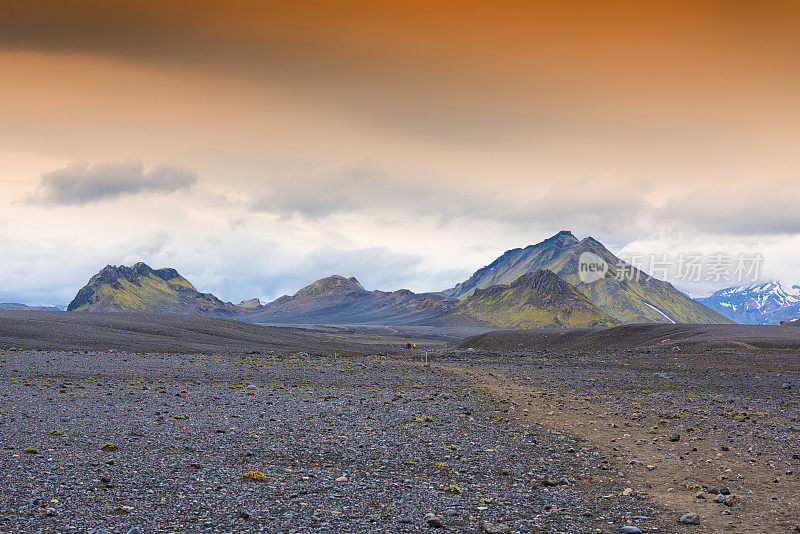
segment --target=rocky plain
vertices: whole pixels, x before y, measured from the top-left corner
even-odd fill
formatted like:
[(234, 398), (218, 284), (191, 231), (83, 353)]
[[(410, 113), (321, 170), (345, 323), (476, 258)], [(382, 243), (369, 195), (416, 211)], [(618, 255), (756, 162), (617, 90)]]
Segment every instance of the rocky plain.
[(793, 532), (800, 521), (800, 422), (798, 416), (800, 353), (792, 349), (722, 348), (664, 346), (585, 350), (512, 348), (419, 331), (416, 351), (402, 348), (409, 332), (272, 329), (213, 319), (157, 318), (135, 317), (130, 330), (119, 328), (123, 315), (106, 324), (98, 314), (90, 329), (53, 319), (36, 334), (23, 316), (4, 315), (0, 343), (0, 532), (117, 532), (550, 532)]

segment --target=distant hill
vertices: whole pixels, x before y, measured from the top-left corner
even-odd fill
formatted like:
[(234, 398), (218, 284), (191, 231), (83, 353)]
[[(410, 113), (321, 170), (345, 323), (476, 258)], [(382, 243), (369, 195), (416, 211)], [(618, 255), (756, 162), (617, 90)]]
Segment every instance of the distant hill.
[(357, 279), (334, 275), (319, 280), (301, 289), (291, 296), (282, 296), (247, 317), (248, 321), (264, 323), (304, 324), (420, 324), (432, 317), (439, 315), (447, 304), (447, 300), (442, 295), (430, 293), (417, 294), (407, 290), (400, 290), (392, 292), (378, 291), (366, 291)]
[(58, 308), (53, 306), (32, 306), (20, 303), (0, 303), (0, 309), (5, 310), (16, 310), (21, 311), (25, 310), (30, 311), (62, 311)]
[(788, 291), (778, 282), (766, 282), (742, 287), (732, 287), (720, 290), (708, 297), (695, 299), (699, 302), (738, 322), (748, 324), (779, 324), (800, 318), (800, 287), (794, 286)]
[(261, 301), (257, 298), (254, 298), (240, 302), (237, 306), (246, 310), (254, 310), (262, 307)]
[(497, 284), (484, 289), (476, 289), (469, 295), (451, 307), (443, 314), (439, 321), (445, 324), (472, 324), (520, 329), (560, 327), (618, 326), (619, 322), (604, 312), (585, 296), (552, 272), (547, 270), (538, 270), (521, 275), (509, 284)]
[[(591, 237), (579, 240), (570, 232), (563, 231), (535, 245), (507, 251), (493, 262), (477, 271), (467, 280), (444, 292), (448, 297), (459, 299), (467, 298), (477, 290), (484, 289), (497, 284), (509, 284), (524, 274), (543, 269), (552, 271), (587, 297), (606, 313), (622, 323), (696, 323), (700, 324), (731, 323), (730, 319), (683, 294), (668, 283), (651, 277), (639, 270), (626, 265), (599, 242)], [(598, 280), (588, 283), (582, 282), (578, 272), (580, 256), (589, 252), (607, 264), (607, 272)]]
[(243, 314), (244, 310), (230, 303), (223, 302), (212, 294), (198, 292), (191, 283), (171, 268), (153, 269), (144, 263), (139, 262), (131, 267), (108, 265), (90, 279), (86, 286), (81, 289), (68, 307), (68, 311), (129, 311), (230, 317)]

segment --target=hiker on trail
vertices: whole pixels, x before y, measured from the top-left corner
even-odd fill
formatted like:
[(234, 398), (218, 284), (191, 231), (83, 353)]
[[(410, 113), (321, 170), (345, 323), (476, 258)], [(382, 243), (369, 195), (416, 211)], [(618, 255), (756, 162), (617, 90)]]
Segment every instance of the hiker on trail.
[(413, 345), (412, 343), (412, 348), (415, 349), (416, 347), (415, 342)]
[(411, 344), (407, 342), (406, 344), (406, 348), (409, 349), (411, 348)]

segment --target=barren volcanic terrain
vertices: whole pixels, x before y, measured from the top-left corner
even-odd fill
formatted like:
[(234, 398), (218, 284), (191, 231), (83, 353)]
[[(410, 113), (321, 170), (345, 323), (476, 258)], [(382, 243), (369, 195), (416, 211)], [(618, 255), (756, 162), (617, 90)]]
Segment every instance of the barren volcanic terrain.
[[(216, 319), (114, 314), (44, 314), (33, 325), (29, 312), (3, 312), (0, 335), (0, 532), (387, 532), (791, 532), (800, 520), (800, 444), (796, 403), (800, 390), (800, 357), (795, 349), (720, 348), (715, 343), (681, 347), (673, 342), (652, 342), (661, 329), (624, 347), (582, 349), (506, 346), (490, 335), (463, 340), (467, 331), (346, 327), (286, 328), (263, 327)], [(415, 352), (401, 348), (407, 340), (418, 343)]]

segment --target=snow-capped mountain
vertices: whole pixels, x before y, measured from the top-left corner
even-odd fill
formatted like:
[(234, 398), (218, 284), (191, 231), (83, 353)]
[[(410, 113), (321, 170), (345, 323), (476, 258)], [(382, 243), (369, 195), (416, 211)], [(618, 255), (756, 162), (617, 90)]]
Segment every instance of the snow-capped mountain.
[(769, 281), (748, 286), (726, 288), (718, 291), (708, 297), (695, 299), (707, 306), (740, 323), (753, 324), (778, 324), (782, 321), (789, 321), (800, 318), (800, 286), (794, 285), (791, 289), (787, 290), (778, 282)]

